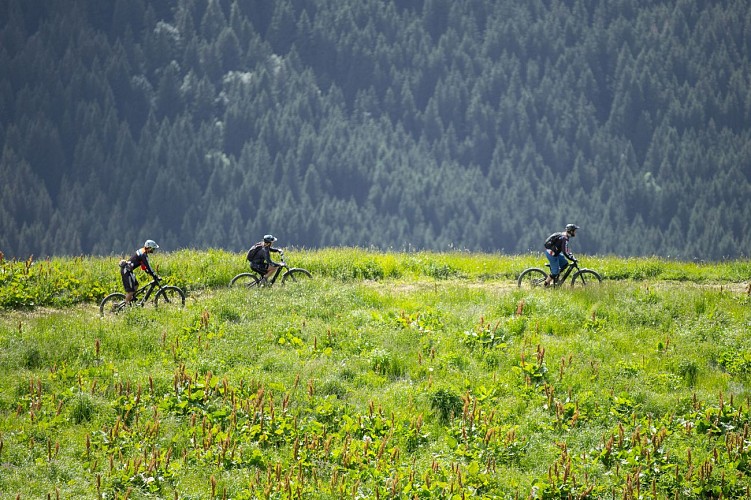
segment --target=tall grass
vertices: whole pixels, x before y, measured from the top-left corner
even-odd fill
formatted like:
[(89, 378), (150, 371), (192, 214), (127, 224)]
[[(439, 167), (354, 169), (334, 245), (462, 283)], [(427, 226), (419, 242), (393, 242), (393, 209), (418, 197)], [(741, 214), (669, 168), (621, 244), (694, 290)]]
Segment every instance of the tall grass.
[(290, 265), (309, 268), (318, 279), (300, 286), (241, 291), (226, 286), (233, 275), (246, 269), (241, 256), (216, 250), (156, 254), (152, 260), (160, 273), (189, 290), (185, 310), (134, 309), (113, 318), (98, 318), (97, 296), (118, 288), (115, 257), (4, 264), (0, 294), (5, 300), (0, 325), (0, 439), (0, 493), (25, 498), (329, 498), (336, 497), (443, 498), (458, 497), (513, 498), (621, 497), (676, 498), (738, 497), (749, 494), (751, 369), (751, 300), (740, 285), (747, 262), (708, 264), (582, 256), (581, 263), (604, 273), (604, 284), (584, 289), (518, 290), (513, 279), (522, 268), (540, 264), (540, 257), (465, 254), (386, 254), (357, 249), (287, 252)]
[[(434, 280), (467, 279), (475, 281), (502, 280), (513, 281), (526, 267), (544, 267), (543, 259), (539, 254), (519, 255), (486, 254), (465, 252), (439, 253), (426, 252), (398, 253), (376, 252), (360, 248), (336, 248), (309, 250), (292, 248), (286, 252), (290, 266), (307, 268), (318, 277), (335, 279), (342, 282), (366, 280), (402, 279), (409, 280)], [(31, 257), (25, 261), (0, 261), (0, 308), (9, 309), (48, 306), (58, 307), (87, 302), (97, 302), (109, 292), (122, 289), (117, 263), (122, 256), (55, 258), (37, 261)], [(716, 263), (686, 262), (657, 258), (624, 258), (595, 256), (580, 256), (582, 265), (598, 270), (606, 280), (661, 280), (701, 283), (735, 284), (747, 282), (751, 276), (751, 262), (747, 260), (729, 261)], [(151, 256), (152, 266), (170, 283), (180, 286), (189, 292), (200, 292), (226, 286), (235, 274), (249, 271), (244, 255), (217, 249), (198, 250), (186, 249), (173, 252), (162, 252)]]

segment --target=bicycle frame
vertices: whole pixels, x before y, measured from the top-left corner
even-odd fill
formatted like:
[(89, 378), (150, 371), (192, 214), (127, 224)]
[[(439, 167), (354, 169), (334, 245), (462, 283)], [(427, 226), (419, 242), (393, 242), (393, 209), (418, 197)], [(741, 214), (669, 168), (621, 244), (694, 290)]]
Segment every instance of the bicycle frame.
[[(278, 266), (274, 274), (271, 279), (265, 280), (270, 284), (274, 284), (277, 279), (281, 273), (283, 269), (288, 269), (288, 267), (285, 262), (285, 264)], [(265, 275), (256, 270), (251, 268), (252, 271), (260, 275), (262, 280), (265, 276)]]
[[(554, 284), (563, 284), (569, 276), (574, 269), (579, 270), (578, 262), (574, 262), (566, 266), (564, 273), (561, 277), (560, 273), (558, 279), (554, 280)], [(550, 264), (546, 264), (546, 268), (550, 266)]]
[[(269, 285), (273, 285), (281, 273), (285, 269), (289, 269), (284, 260), (284, 252), (280, 250), (279, 254), (282, 261), (281, 265), (278, 266), (274, 274), (271, 278), (266, 280)], [(252, 265), (250, 270), (260, 275), (260, 280), (264, 280), (265, 276), (266, 275), (252, 268)]]
[(156, 287), (157, 288), (159, 285), (158, 281), (153, 279), (150, 282), (143, 286), (134, 293), (134, 299), (140, 296), (145, 290), (145, 295), (141, 299), (137, 300), (138, 305), (143, 305), (147, 302)]
[(303, 278), (312, 279), (311, 273), (303, 268), (289, 267), (284, 258), (284, 254), (280, 250), (281, 261), (273, 272), (268, 278), (264, 278), (268, 272), (268, 267), (265, 272), (254, 269), (252, 263), (250, 263), (250, 272), (243, 272), (233, 277), (230, 282), (230, 286), (242, 285), (247, 288), (252, 287), (257, 287), (272, 286), (278, 279), (283, 285), (288, 282), (295, 282)]
[[(571, 286), (579, 285), (584, 286), (589, 282), (601, 282), (602, 278), (598, 272), (591, 269), (579, 267), (579, 263), (575, 261), (566, 266), (566, 267), (552, 285), (556, 287), (560, 286), (570, 277)], [(546, 263), (544, 268), (532, 267), (524, 270), (517, 279), (517, 285), (521, 288), (525, 282), (531, 287), (542, 286), (547, 279), (551, 276), (550, 271), (550, 264)]]
[(173, 304), (179, 306), (185, 306), (185, 292), (177, 286), (167, 285), (163, 285), (158, 277), (154, 277), (151, 281), (133, 292), (133, 299), (128, 303), (125, 302), (126, 295), (121, 292), (117, 292), (111, 293), (103, 298), (99, 305), (100, 313), (102, 316), (108, 313), (118, 313), (125, 305), (137, 305), (142, 307), (148, 302), (153, 300), (155, 308), (160, 304)]

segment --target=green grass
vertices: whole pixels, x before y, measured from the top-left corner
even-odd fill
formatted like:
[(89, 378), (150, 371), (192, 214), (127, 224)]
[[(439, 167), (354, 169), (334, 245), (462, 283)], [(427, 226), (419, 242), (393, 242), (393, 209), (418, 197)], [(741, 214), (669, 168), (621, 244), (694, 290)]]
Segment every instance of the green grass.
[(458, 253), (388, 254), (354, 248), (287, 252), (290, 265), (308, 268), (318, 279), (300, 286), (246, 291), (226, 287), (231, 277), (246, 270), (241, 256), (217, 250), (154, 255), (160, 274), (189, 291), (184, 311), (135, 308), (113, 318), (99, 318), (97, 300), (119, 287), (115, 257), (4, 263), (0, 269), (0, 410), (0, 493), (11, 498), (406, 498), (570, 498), (725, 498), (749, 495), (751, 464), (751, 339), (751, 302), (744, 286), (751, 270), (747, 261), (700, 264), (651, 259), (581, 258), (582, 264), (604, 274), (604, 284), (584, 289), (518, 290), (514, 279), (523, 268), (542, 264), (540, 257)]
[[(455, 279), (466, 279), (478, 281), (513, 280), (527, 267), (544, 267), (544, 259), (538, 254), (514, 256), (462, 252), (444, 253), (421, 252), (407, 253), (392, 253), (374, 252), (359, 248), (332, 248), (320, 250), (291, 249), (286, 253), (290, 266), (307, 268), (318, 277), (329, 278), (342, 282), (395, 280), (408, 281), (441, 281)], [(104, 257), (62, 257), (38, 261), (0, 261), (0, 309), (33, 308), (43, 306), (60, 307), (82, 303), (97, 302), (109, 292), (121, 290), (117, 264), (121, 256)], [(582, 265), (599, 271), (606, 280), (643, 281), (647, 280), (728, 284), (746, 283), (751, 275), (751, 261), (744, 260), (709, 263), (684, 262), (657, 258), (621, 258), (597, 256), (583, 256)], [(248, 271), (243, 252), (238, 254), (215, 249), (202, 251), (190, 250), (155, 254), (151, 260), (158, 273), (174, 284), (194, 293), (226, 286), (234, 275)]]

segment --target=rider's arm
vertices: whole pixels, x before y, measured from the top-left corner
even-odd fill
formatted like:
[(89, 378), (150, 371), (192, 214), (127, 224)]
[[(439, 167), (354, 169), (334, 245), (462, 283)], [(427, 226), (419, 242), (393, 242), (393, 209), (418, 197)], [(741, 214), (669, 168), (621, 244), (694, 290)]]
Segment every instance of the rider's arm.
[[(279, 253), (282, 260), (283, 262), (283, 252), (281, 249), (275, 248), (270, 248), (272, 247), (269, 248), (270, 252), (272, 252)], [(281, 263), (278, 263), (271, 261), (270, 257), (270, 253), (269, 255), (269, 260), (271, 264), (278, 267), (282, 265)]]
[(148, 274), (154, 278), (156, 278), (156, 274), (152, 269), (149, 263), (148, 256), (144, 253), (141, 257), (141, 268)]
[(270, 248), (265, 248), (263, 252), (263, 256), (264, 262), (268, 264), (269, 265), (279, 267), (280, 265), (272, 260), (270, 256), (271, 251), (272, 252), (279, 252), (279, 250), (274, 248), (268, 247)]
[(570, 250), (569, 246), (569, 242), (568, 238), (564, 238), (563, 248), (563, 252), (567, 259), (571, 261), (576, 261), (576, 260), (573, 254)]

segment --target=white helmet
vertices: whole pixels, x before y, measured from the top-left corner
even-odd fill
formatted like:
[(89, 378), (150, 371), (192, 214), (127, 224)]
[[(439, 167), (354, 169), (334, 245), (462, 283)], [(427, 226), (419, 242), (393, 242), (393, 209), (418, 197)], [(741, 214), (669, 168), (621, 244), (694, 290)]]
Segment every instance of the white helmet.
[(150, 239), (149, 239), (144, 243), (144, 247), (147, 248), (154, 250), (158, 249), (159, 247), (155, 241)]

